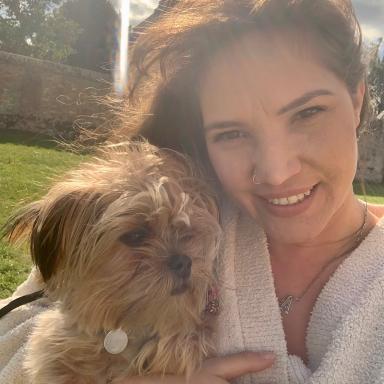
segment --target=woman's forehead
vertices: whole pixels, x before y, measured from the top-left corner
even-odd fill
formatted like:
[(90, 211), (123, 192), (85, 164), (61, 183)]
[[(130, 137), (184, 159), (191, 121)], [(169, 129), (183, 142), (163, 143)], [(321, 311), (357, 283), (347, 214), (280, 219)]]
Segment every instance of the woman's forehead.
[[(208, 108), (211, 113), (221, 114), (225, 108), (229, 111), (233, 110), (239, 104), (250, 103), (263, 104), (265, 109), (272, 113), (296, 98), (314, 90), (330, 88), (329, 92), (333, 93), (333, 87), (342, 85), (335, 75), (323, 65), (313, 52), (312, 48), (299, 47), (297, 43), (291, 43), (292, 36), (283, 37), (271, 35), (268, 42), (268, 35), (253, 33), (242, 38), (218, 52), (211, 60), (201, 78), (200, 95), (203, 112)], [(254, 104), (248, 107), (254, 109)]]
[(302, 62), (312, 61), (321, 64), (320, 53), (316, 51), (314, 39), (298, 36), (297, 32), (288, 30), (279, 32), (249, 32), (230, 43), (215, 54), (208, 60), (206, 68), (202, 75), (202, 83), (214, 74), (220, 71), (229, 72), (233, 71), (237, 72), (242, 69), (249, 69), (257, 64), (257, 68), (263, 68), (267, 70), (271, 63), (278, 65), (287, 65), (292, 63), (297, 66)]

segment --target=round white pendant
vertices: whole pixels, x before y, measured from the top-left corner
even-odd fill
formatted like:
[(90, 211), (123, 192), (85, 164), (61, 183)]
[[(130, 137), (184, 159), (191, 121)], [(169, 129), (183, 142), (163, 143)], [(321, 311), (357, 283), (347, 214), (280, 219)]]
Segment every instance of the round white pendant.
[(116, 329), (118, 330), (113, 330), (108, 332), (106, 335), (104, 339), (104, 347), (107, 352), (111, 354), (118, 354), (122, 352), (127, 347), (128, 343), (128, 338), (127, 333), (120, 329)]

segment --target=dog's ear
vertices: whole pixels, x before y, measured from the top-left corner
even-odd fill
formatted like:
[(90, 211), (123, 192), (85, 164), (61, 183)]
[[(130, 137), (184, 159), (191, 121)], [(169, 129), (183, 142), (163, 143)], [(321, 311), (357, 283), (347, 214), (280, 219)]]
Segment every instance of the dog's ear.
[(19, 242), (26, 237), (30, 235), (31, 228), (33, 224), (39, 215), (41, 205), (41, 201), (37, 201), (28, 205), (17, 211), (14, 215), (10, 217), (2, 227), (0, 231), (0, 238), (7, 239), (10, 243), (14, 244)]
[(86, 226), (91, 220), (91, 216), (95, 216), (94, 204), (90, 203), (89, 199), (97, 200), (98, 196), (96, 194), (92, 196), (78, 191), (74, 191), (53, 196), (48, 194), (44, 199), (29, 205), (21, 210), (13, 217), (8, 222), (5, 226), (4, 235), (13, 243), (24, 238), (29, 238), (31, 255), (33, 261), (40, 271), (45, 281), (49, 280), (55, 272), (61, 257), (73, 251), (81, 238), (84, 232)]
[(71, 220), (78, 207), (79, 199), (76, 193), (72, 192), (59, 197), (43, 210), (41, 210), (40, 214), (33, 224), (31, 232), (30, 247), (31, 245), (31, 255), (34, 262), (38, 267), (45, 281), (46, 281), (55, 273), (61, 253), (65, 254), (65, 250), (66, 246), (65, 241), (71, 241), (71, 236), (68, 236), (67, 231), (74, 231), (71, 227)]

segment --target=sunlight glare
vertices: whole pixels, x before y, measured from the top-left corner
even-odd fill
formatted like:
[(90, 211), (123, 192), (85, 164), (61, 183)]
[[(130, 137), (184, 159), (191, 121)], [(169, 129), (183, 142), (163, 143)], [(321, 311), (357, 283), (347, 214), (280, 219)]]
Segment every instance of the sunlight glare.
[(130, 0), (120, 0), (120, 28), (119, 45), (118, 56), (116, 60), (115, 69), (114, 84), (115, 92), (121, 96), (125, 93), (127, 87), (128, 69), (128, 60), (129, 38), (129, 30), (130, 24), (129, 20), (130, 10)]

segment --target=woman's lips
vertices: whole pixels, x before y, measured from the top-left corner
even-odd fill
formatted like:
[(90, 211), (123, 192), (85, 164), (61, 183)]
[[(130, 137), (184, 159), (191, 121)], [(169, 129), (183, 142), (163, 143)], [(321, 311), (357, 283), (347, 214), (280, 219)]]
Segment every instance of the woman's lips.
[(280, 194), (270, 195), (267, 197), (261, 196), (257, 196), (265, 209), (271, 214), (275, 216), (283, 217), (287, 217), (299, 215), (305, 211), (310, 207), (318, 192), (318, 184), (314, 185), (314, 186), (307, 189), (303, 189), (295, 193), (291, 192), (283, 194), (285, 195)]
[(303, 190), (298, 193), (293, 193), (291, 192), (287, 194), (283, 195), (283, 197), (279, 197), (267, 198), (268, 202), (274, 205), (283, 205), (283, 206), (296, 204), (302, 202), (305, 198), (309, 197), (313, 190), (314, 186), (311, 187)]

